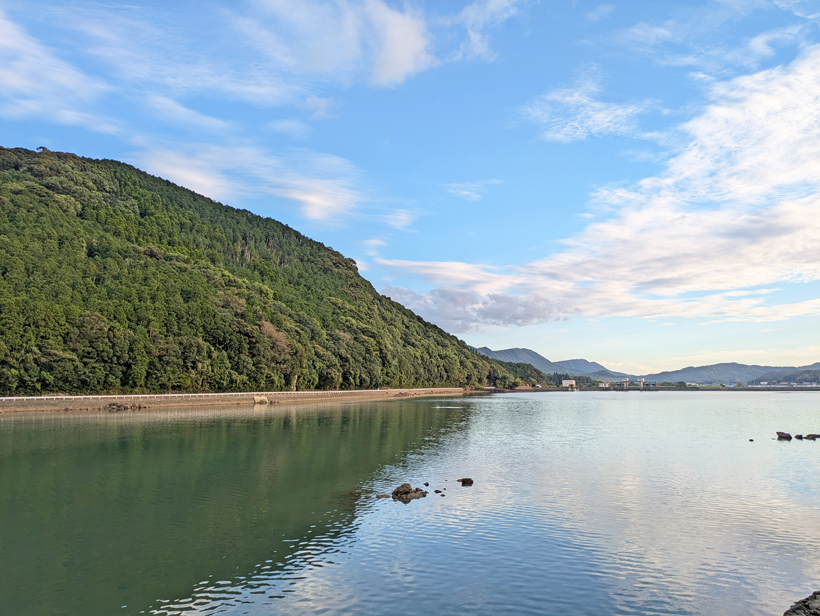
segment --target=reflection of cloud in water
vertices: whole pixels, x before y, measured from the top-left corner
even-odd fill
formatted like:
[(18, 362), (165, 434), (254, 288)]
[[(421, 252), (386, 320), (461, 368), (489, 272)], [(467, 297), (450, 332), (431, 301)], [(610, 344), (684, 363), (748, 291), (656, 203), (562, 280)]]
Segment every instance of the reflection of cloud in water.
[[(820, 577), (820, 567), (809, 539), (820, 534), (820, 508), (814, 495), (795, 493), (793, 475), (812, 477), (819, 469), (816, 457), (806, 458), (807, 450), (797, 457), (767, 439), (774, 424), (782, 425), (784, 409), (773, 406), (756, 408), (743, 399), (735, 410), (722, 392), (718, 398), (656, 398), (615, 398), (614, 403), (624, 412), (613, 412), (611, 393), (603, 405), (590, 397), (564, 401), (541, 413), (531, 400), (520, 400), (516, 413), (481, 415), (482, 425), (471, 426), (477, 436), (491, 429), (503, 439), (504, 421), (516, 426), (518, 446), (533, 452), (523, 481), (512, 478), (542, 510), (545, 520), (562, 527), (569, 535), (582, 535), (601, 549), (612, 569), (603, 582), (611, 584), (618, 608), (630, 614), (640, 596), (636, 588), (668, 585), (674, 579), (674, 595), (697, 600), (703, 611), (702, 597), (712, 597), (708, 613), (737, 613), (737, 596), (744, 593), (753, 605), (786, 607)], [(570, 422), (584, 424), (583, 436), (568, 431)], [(790, 595), (787, 589), (804, 579), (809, 585)], [(747, 442), (747, 434), (758, 435), (758, 445)], [(734, 588), (730, 593), (715, 592), (721, 586)], [(500, 450), (493, 453), (503, 460), (506, 453)]]
[[(329, 531), (302, 539), (287, 563), (271, 563), (221, 589), (217, 584), (205, 585), (185, 603), (201, 613), (253, 613), (266, 604), (283, 613), (382, 613), (400, 604), (405, 613), (573, 613), (584, 607), (603, 614), (767, 614), (785, 610), (792, 601), (810, 592), (820, 573), (811, 541), (820, 534), (820, 519), (816, 487), (807, 486), (803, 478), (817, 476), (819, 462), (808, 447), (789, 449), (767, 439), (774, 423), (811, 421), (810, 407), (757, 394), (752, 398), (687, 394), (677, 395), (510, 396), (469, 400), (468, 422), (460, 429), (437, 431), (418, 441), (419, 447), (371, 477), (355, 507), (355, 520), (334, 537)], [(406, 506), (372, 497), (406, 480), (417, 486), (429, 480), (431, 495)], [(454, 480), (467, 474), (477, 480), (473, 487), (463, 488)], [(446, 487), (444, 498), (431, 491)]]

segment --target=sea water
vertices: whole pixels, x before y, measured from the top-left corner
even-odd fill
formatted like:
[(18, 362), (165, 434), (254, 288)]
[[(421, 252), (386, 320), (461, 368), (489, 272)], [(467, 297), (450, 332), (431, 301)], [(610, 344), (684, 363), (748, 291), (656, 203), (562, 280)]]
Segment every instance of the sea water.
[[(775, 430), (820, 434), (820, 395), (810, 392), (593, 392), (512, 394), (283, 407), (260, 410), (198, 410), (89, 415), (0, 416), (0, 614), (417, 614), (632, 614), (773, 615), (820, 587), (820, 441), (775, 441)], [(407, 503), (375, 497), (407, 482), (430, 491), (427, 497)], [(472, 477), (471, 488), (455, 480)]]

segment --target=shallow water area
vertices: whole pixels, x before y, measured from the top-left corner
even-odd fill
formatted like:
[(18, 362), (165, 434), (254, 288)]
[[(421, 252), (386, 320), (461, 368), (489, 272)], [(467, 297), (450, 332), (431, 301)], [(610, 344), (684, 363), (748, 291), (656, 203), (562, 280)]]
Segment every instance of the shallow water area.
[[(250, 411), (179, 411), (116, 415), (0, 417), (0, 594), (6, 613), (237, 614), (409, 613), (548, 614), (777, 614), (820, 586), (820, 564), (814, 543), (820, 532), (820, 442), (774, 441), (775, 430), (820, 433), (820, 396), (810, 392), (583, 392), (515, 394), (347, 404), (325, 404)], [(375, 497), (406, 481), (417, 487), (430, 482), (428, 497), (405, 504)], [(476, 482), (464, 488), (455, 480), (468, 475)]]

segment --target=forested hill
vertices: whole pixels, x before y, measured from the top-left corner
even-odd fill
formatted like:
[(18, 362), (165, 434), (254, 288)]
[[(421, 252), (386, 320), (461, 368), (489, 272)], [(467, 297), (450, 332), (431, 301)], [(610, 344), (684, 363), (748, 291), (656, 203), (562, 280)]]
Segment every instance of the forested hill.
[(81, 158), (72, 154), (0, 148), (0, 394), (13, 395), (55, 392), (217, 391), (450, 386), (477, 386), (511, 381), (515, 371), (469, 350), (464, 343), (378, 293), (359, 274), (353, 261), (279, 222), (225, 206), (120, 162)]

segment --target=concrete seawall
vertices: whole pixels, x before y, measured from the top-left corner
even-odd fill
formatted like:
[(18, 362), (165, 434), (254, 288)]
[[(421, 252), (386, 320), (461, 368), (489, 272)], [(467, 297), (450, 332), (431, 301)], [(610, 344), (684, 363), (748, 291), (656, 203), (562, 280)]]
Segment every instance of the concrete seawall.
[(285, 391), (263, 392), (207, 393), (146, 394), (66, 396), (56, 395), (25, 397), (0, 397), (0, 413), (73, 412), (93, 411), (98, 412), (119, 406), (123, 410), (130, 410), (123, 407), (144, 408), (209, 406), (245, 406), (258, 404), (260, 399), (268, 400), (264, 404), (304, 402), (316, 402), (324, 400), (343, 401), (357, 401), (414, 397), (464, 394), (465, 390), (461, 388), (420, 388), (413, 389), (356, 390), (340, 391)]

